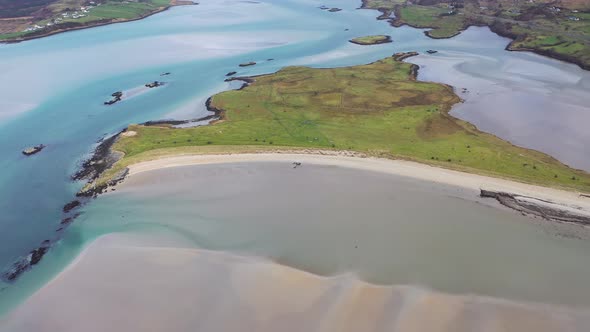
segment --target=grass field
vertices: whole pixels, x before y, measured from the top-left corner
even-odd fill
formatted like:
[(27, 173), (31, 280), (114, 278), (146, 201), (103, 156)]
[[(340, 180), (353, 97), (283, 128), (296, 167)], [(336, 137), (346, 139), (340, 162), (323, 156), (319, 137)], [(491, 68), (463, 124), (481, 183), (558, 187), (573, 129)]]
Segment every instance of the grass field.
[(399, 26), (405, 24), (419, 28), (431, 28), (425, 33), (432, 38), (448, 38), (456, 35), (471, 25), (486, 25), (491, 27), (494, 32), (515, 39), (509, 48), (515, 50), (530, 50), (552, 57), (576, 63), (586, 69), (590, 69), (590, 2), (581, 0), (562, 1), (558, 6), (550, 0), (524, 1), (500, 0), (457, 1), (439, 0), (417, 1), (390, 0), (364, 0), (364, 8), (378, 9), (387, 14), (394, 13), (396, 18), (392, 21), (392, 25)]
[(433, 28), (427, 34), (434, 38), (446, 38), (454, 36), (464, 29), (465, 23), (465, 16), (456, 14), (452, 15), (447, 15), (449, 10), (447, 8), (432, 6), (433, 7), (411, 6), (407, 7), (401, 7), (398, 13), (400, 18), (399, 23), (406, 23), (419, 28)]
[(590, 174), (573, 170), (544, 154), (514, 146), (489, 134), (482, 133), (469, 124), (454, 118), (448, 114), (451, 106), (460, 100), (449, 86), (433, 83), (415, 81), (411, 65), (388, 58), (369, 65), (331, 69), (314, 69), (303, 67), (288, 67), (274, 74), (257, 77), (255, 83), (241, 90), (223, 92), (212, 97), (211, 106), (223, 110), (222, 120), (208, 126), (181, 129), (132, 125), (127, 130), (135, 132), (136, 136), (123, 136), (113, 145), (114, 150), (124, 152), (125, 157), (98, 182), (105, 181), (128, 164), (168, 154), (223, 150), (227, 152), (262, 151), (269, 149), (284, 149), (303, 148), (349, 150), (387, 158), (402, 158), (444, 167), (551, 186), (574, 188), (590, 192)]

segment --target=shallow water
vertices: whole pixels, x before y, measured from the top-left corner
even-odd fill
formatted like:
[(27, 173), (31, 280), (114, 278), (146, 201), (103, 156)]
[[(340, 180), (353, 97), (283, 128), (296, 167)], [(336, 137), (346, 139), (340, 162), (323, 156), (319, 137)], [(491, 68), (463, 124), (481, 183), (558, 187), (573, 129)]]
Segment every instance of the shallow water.
[[(91, 239), (101, 234), (117, 232), (174, 234), (186, 246), (268, 257), (280, 263), (322, 275), (334, 275), (351, 272), (372, 283), (392, 285), (418, 285), (458, 294), (479, 294), (512, 299), (582, 306), (590, 306), (590, 290), (585, 286), (590, 275), (590, 241), (559, 236), (562, 232), (551, 225), (507, 210), (488, 205), (489, 201), (478, 202), (476, 191), (391, 175), (331, 166), (307, 165), (294, 169), (290, 163), (254, 163), (176, 167), (134, 175), (114, 192), (102, 197), (85, 209), (85, 213), (68, 232), (66, 238)], [(572, 234), (587, 234), (574, 226)]]
[(383, 286), (368, 284), (350, 273), (329, 277), (322, 277), (256, 257), (239, 256), (229, 253), (179, 247), (160, 235), (156, 241), (143, 236), (124, 234), (110, 234), (94, 241), (74, 264), (8, 316), (0, 319), (0, 329), (12, 332), (102, 332), (106, 330), (114, 332), (143, 331), (147, 332), (226, 331), (316, 331), (331, 332), (382, 331), (413, 332), (420, 331), (443, 332), (499, 331), (508, 332), (533, 331), (537, 332), (574, 331), (586, 332), (590, 321), (590, 311), (527, 303), (518, 303), (486, 297), (449, 295), (418, 287), (406, 286)]
[[(480, 130), (492, 133), (515, 144), (545, 152), (565, 163), (573, 167), (590, 170), (590, 131), (580, 124), (590, 123), (590, 103), (588, 99), (590, 88), (590, 73), (570, 64), (551, 61), (533, 54), (503, 51), (492, 43), (486, 56), (475, 56), (459, 49), (446, 50), (433, 55), (423, 55), (408, 60), (421, 66), (420, 79), (447, 83), (457, 88), (456, 91), (466, 102), (456, 106), (450, 114), (477, 125)], [(464, 37), (478, 38), (477, 34), (468, 33)], [(468, 88), (467, 92), (462, 92), (462, 88)]]
[[(375, 20), (376, 12), (356, 10), (359, 1), (271, 0), (260, 3), (204, 0), (198, 6), (178, 7), (144, 20), (66, 33), (24, 43), (0, 46), (0, 166), (3, 171), (0, 175), (0, 267), (5, 267), (47, 239), (60, 239), (61, 206), (71, 200), (81, 184), (70, 182), (69, 178), (79, 162), (99, 138), (114, 133), (132, 123), (168, 117), (182, 118), (202, 116), (205, 112), (204, 100), (213, 93), (229, 88), (223, 81), (227, 72), (237, 70), (239, 76), (273, 72), (286, 65), (341, 66), (368, 63), (400, 51), (436, 49), (441, 53), (412, 59), (421, 65), (420, 78), (451, 83), (469, 89), (466, 103), (458, 106), (453, 113), (518, 144), (543, 150), (574, 166), (590, 169), (589, 151), (590, 141), (584, 120), (589, 114), (588, 74), (575, 66), (529, 54), (502, 51), (508, 41), (493, 34), (487, 28), (471, 28), (456, 38), (445, 40), (433, 40), (424, 36), (421, 30), (405, 27), (393, 30), (386, 22)], [(43, 271), (57, 272), (61, 263), (71, 259), (87, 239), (69, 237), (57, 245), (71, 250), (56, 250), (47, 256), (45, 265), (56, 265)], [(168, 84), (110, 107), (101, 104), (116, 90), (131, 90), (153, 80), (164, 80)], [(346, 41), (350, 38), (370, 34), (391, 34), (395, 43), (368, 47), (353, 45)], [(20, 152), (25, 147), (40, 143), (49, 145), (42, 153), (26, 159)], [(317, 9), (322, 4), (344, 8), (336, 14)], [(26, 276), (17, 286), (34, 284), (34, 276)], [(258, 61), (255, 67), (237, 68), (238, 64), (247, 61)], [(10, 300), (5, 296), (0, 299), (0, 306)], [(85, 215), (91, 219), (93, 203)], [(162, 72), (172, 72), (171, 76), (159, 77)], [(532, 110), (535, 106), (534, 121), (530, 121)], [(127, 204), (122, 200), (110, 204)]]

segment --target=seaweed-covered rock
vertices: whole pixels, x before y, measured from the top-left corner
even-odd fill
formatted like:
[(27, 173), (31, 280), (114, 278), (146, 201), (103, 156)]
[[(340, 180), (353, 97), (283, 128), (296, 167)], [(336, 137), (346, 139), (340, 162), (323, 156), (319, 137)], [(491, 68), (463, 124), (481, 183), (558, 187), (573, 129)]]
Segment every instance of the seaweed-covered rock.
[(256, 65), (256, 62), (250, 61), (252, 62), (250, 62), (239, 64), (239, 67), (244, 67)]
[(123, 92), (119, 91), (112, 93), (111, 96), (114, 97), (110, 100), (104, 102), (105, 105), (112, 105), (122, 100)]
[(45, 254), (48, 252), (49, 248), (48, 243), (44, 241), (43, 245), (31, 251), (27, 256), (17, 259), (7, 270), (3, 271), (0, 277), (3, 281), (8, 282), (12, 282), (16, 280), (23, 273), (28, 270), (33, 266), (39, 263)]
[(39, 152), (45, 148), (46, 146), (42, 144), (31, 147), (29, 147), (23, 150), (22, 153), (27, 156), (33, 155)]
[(80, 206), (81, 204), (81, 202), (77, 200), (75, 200), (70, 202), (65, 205), (64, 204), (63, 211), (65, 213), (67, 213), (76, 208)]
[(159, 81), (153, 81), (153, 82), (145, 84), (145, 87), (152, 88), (154, 88), (159, 87), (164, 85), (166, 83)]

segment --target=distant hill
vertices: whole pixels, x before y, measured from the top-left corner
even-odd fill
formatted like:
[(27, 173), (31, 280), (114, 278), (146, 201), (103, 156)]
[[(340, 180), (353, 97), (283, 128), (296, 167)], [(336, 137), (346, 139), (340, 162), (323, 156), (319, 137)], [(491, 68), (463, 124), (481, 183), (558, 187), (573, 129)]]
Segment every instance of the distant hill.
[(53, 34), (74, 29), (84, 28), (118, 22), (140, 19), (164, 10), (172, 6), (193, 4), (193, 1), (171, 0), (0, 0), (0, 41), (14, 42), (47, 36)]
[(60, 0), (0, 0), (0, 18), (11, 18), (27, 16), (33, 16), (44, 9), (49, 5)]

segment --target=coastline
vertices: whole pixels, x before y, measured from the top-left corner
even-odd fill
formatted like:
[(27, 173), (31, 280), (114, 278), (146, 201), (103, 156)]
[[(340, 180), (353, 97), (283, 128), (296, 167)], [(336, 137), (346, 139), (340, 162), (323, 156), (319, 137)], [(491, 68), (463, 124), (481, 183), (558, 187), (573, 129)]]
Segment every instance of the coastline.
[(329, 165), (390, 174), (465, 188), (478, 193), (482, 190), (510, 194), (523, 197), (534, 197), (535, 199), (554, 203), (565, 208), (573, 208), (583, 213), (587, 213), (590, 219), (590, 200), (578, 193), (551, 188), (532, 185), (503, 179), (446, 169), (406, 160), (398, 160), (370, 157), (360, 153), (345, 151), (314, 150), (292, 151), (283, 151), (279, 150), (272, 153), (265, 152), (257, 153), (223, 154), (188, 155), (168, 156), (127, 166), (128, 172), (128, 178), (140, 173), (159, 169), (184, 166), (247, 162), (300, 162), (303, 166), (307, 163), (317, 165)]
[[(468, 204), (475, 205), (480, 213), (473, 215), (476, 219), (485, 215), (489, 210), (492, 216), (504, 215), (505, 219), (498, 220), (499, 223), (509, 225), (509, 230), (518, 230), (524, 226), (526, 231), (509, 236), (511, 245), (522, 243), (523, 237), (517, 235), (525, 235), (536, 239), (535, 230), (544, 231), (558, 243), (564, 238), (570, 237), (575, 238), (574, 243), (586, 239), (588, 228), (572, 227), (567, 225), (557, 226), (543, 220), (533, 220), (504, 209), (491, 200), (486, 200), (477, 196), (479, 186), (486, 184), (482, 181), (465, 181), (463, 177), (467, 174), (459, 174), (462, 178), (454, 178), (457, 172), (442, 170), (424, 165), (405, 161), (395, 161), (366, 157), (359, 153), (349, 152), (310, 151), (306, 152), (318, 154), (303, 155), (295, 152), (252, 154), (203, 155), (199, 156), (189, 155), (163, 158), (130, 166), (130, 174), (127, 182), (122, 183), (115, 193), (104, 195), (106, 200), (116, 200), (129, 195), (150, 195), (155, 200), (159, 200), (161, 195), (177, 195), (169, 198), (162, 196), (163, 202), (176, 202), (177, 198), (201, 201), (201, 207), (192, 204), (186, 205), (179, 201), (178, 205), (166, 203), (171, 208), (164, 215), (174, 210), (181, 211), (187, 208), (210, 220), (223, 240), (225, 227), (233, 227), (230, 222), (218, 230), (221, 225), (215, 222), (216, 218), (210, 218), (217, 215), (222, 221), (227, 215), (218, 215), (219, 211), (227, 210), (227, 206), (233, 206), (236, 210), (236, 216), (245, 216), (240, 209), (260, 211), (274, 211), (275, 215), (285, 210), (280, 206), (289, 206), (292, 211), (284, 216), (289, 218), (282, 223), (288, 230), (296, 224), (301, 226), (318, 224), (319, 229), (325, 229), (331, 220), (341, 227), (340, 233), (351, 234), (346, 231), (351, 225), (350, 221), (362, 221), (368, 211), (370, 218), (360, 223), (354, 222), (355, 227), (367, 229), (361, 233), (355, 233), (349, 238), (344, 238), (341, 243), (331, 244), (338, 248), (336, 252), (343, 257), (347, 249), (351, 251), (346, 255), (353, 263), (367, 248), (368, 242), (374, 241), (380, 235), (366, 236), (376, 230), (369, 226), (374, 225), (379, 229), (380, 222), (372, 223), (382, 218), (396, 220), (405, 220), (410, 224), (422, 224), (420, 216), (414, 222), (402, 211), (417, 211), (406, 201), (410, 200), (423, 207), (429, 206), (424, 210), (441, 211), (430, 214), (436, 216), (433, 220), (448, 220), (443, 233), (448, 230), (452, 233), (464, 228), (457, 228), (460, 224), (455, 224), (453, 218), (447, 219), (448, 215), (446, 211), (453, 210), (452, 214), (459, 216), (464, 212), (461, 208), (451, 208)], [(97, 301), (103, 301), (101, 308), (110, 307), (109, 303), (119, 303), (116, 295), (103, 297), (103, 292), (110, 293), (112, 284), (144, 294), (152, 294), (160, 287), (154, 287), (153, 281), (164, 284), (173, 284), (185, 291), (193, 284), (176, 283), (175, 276), (181, 275), (186, 276), (183, 269), (192, 264), (183, 259), (184, 253), (191, 252), (195, 255), (208, 256), (209, 251), (197, 249), (202, 244), (204, 249), (213, 249), (216, 256), (237, 255), (246, 255), (255, 259), (243, 263), (252, 269), (259, 260), (269, 261), (274, 267), (278, 265), (289, 267), (293, 273), (285, 273), (289, 280), (299, 271), (307, 271), (306, 275), (314, 276), (314, 279), (331, 280), (343, 278), (349, 282), (353, 281), (391, 291), (391, 287), (375, 286), (376, 285), (392, 285), (396, 290), (399, 285), (408, 285), (414, 290), (414, 281), (405, 279), (382, 281), (373, 279), (357, 266), (341, 270), (329, 271), (315, 270), (310, 266), (320, 266), (316, 264), (309, 265), (298, 263), (289, 256), (283, 256), (275, 251), (257, 253), (239, 246), (221, 247), (209, 246), (205, 243), (215, 243), (215, 237), (203, 242), (195, 241), (189, 228), (179, 233), (175, 227), (171, 227), (169, 232), (147, 233), (137, 232), (110, 234), (106, 236), (144, 236), (151, 242), (139, 241), (123, 241), (112, 247), (113, 251), (105, 252), (103, 245), (89, 254), (88, 248), (96, 248), (95, 244), (100, 242), (103, 237), (83, 244), (83, 250), (68, 266), (64, 265), (63, 272), (56, 271), (55, 277), (27, 300), (20, 310), (29, 314), (27, 323), (38, 322), (44, 326), (48, 321), (42, 322), (46, 316), (65, 324), (72, 321), (66, 317), (77, 317), (75, 308), (70, 308), (71, 302), (90, 301), (90, 305), (95, 305)], [(578, 306), (576, 302), (552, 302), (551, 297), (546, 301), (541, 298), (515, 297), (471, 289), (467, 290), (448, 289), (425, 281), (416, 281), (417, 286), (430, 285), (437, 293), (456, 294), (460, 297), (483, 298), (477, 295), (491, 296), (494, 301), (499, 300), (508, 303), (529, 304), (554, 303), (555, 308), (548, 304), (547, 308), (566, 311), (569, 305)], [(119, 211), (114, 207), (115, 212), (96, 218), (85, 219), (86, 227), (91, 229), (106, 222), (114, 225), (120, 223), (153, 222), (157, 219), (146, 219), (140, 215), (134, 219), (132, 210)], [(304, 203), (298, 207), (291, 204), (302, 194), (308, 197), (314, 206), (322, 207), (328, 211), (340, 211), (341, 218), (327, 218), (332, 214), (322, 215), (326, 222), (318, 223), (312, 218), (306, 219), (294, 212), (298, 209), (308, 212), (308, 208), (300, 208), (308, 203)], [(164, 265), (155, 267), (148, 262), (144, 262), (140, 257), (131, 257), (126, 254), (150, 251), (149, 256)], [(436, 221), (416, 241), (424, 244), (429, 243), (428, 234), (440, 234)], [(353, 198), (369, 197), (361, 194), (366, 191), (374, 192), (372, 199), (367, 199), (370, 205), (355, 204), (358, 200)], [(103, 321), (108, 321), (109, 310), (90, 310), (102, 318), (91, 317)], [(60, 303), (58, 311), (53, 311), (53, 307), (36, 301), (45, 296), (45, 301), (56, 301)], [(82, 264), (94, 270), (86, 275), (71, 273), (72, 270), (77, 270)], [(139, 283), (135, 283), (135, 277), (127, 272), (128, 269), (145, 272)], [(312, 195), (318, 188), (328, 188), (319, 190), (317, 197), (325, 197), (327, 193), (333, 193), (332, 201), (319, 199)], [(468, 229), (474, 224), (478, 224), (480, 219), (471, 221), (469, 216), (463, 224)], [(465, 231), (468, 238), (472, 236), (486, 236), (472, 229)], [(182, 226), (184, 220), (190, 224), (194, 224), (189, 215), (177, 219)], [(64, 293), (64, 288), (48, 292), (46, 291), (55, 287), (56, 282), (69, 290)], [(208, 212), (202, 207), (216, 204), (212, 202), (217, 201), (217, 208)], [(91, 257), (98, 252), (102, 253), (103, 261), (96, 261)], [(235, 197), (228, 201), (221, 199), (220, 193), (230, 193), (229, 197)], [(258, 226), (266, 226), (268, 221), (277, 219), (271, 214), (267, 221), (262, 221)], [(87, 292), (76, 287), (90, 287), (97, 293)], [(204, 289), (200, 284), (193, 294), (202, 294)], [(448, 204), (437, 204), (438, 199), (432, 199), (437, 195)], [(379, 213), (381, 204), (387, 207), (388, 213)], [(400, 231), (404, 229), (404, 221), (400, 225), (392, 224), (391, 229), (401, 226)], [(571, 263), (567, 271), (579, 271)], [(292, 288), (304, 292), (308, 287), (302, 284), (301, 288)], [(256, 275), (266, 278), (264, 271), (257, 271)], [(495, 184), (494, 189), (509, 189), (509, 188)], [(197, 229), (208, 226), (197, 223), (195, 230), (198, 234)], [(250, 220), (262, 220), (257, 215), (250, 216)], [(83, 300), (74, 294), (87, 293)], [(196, 191), (187, 192), (185, 188), (201, 188)], [(202, 266), (197, 264), (194, 271), (203, 270)], [(346, 283), (342, 289), (348, 291), (350, 284)], [(418, 287), (417, 289), (430, 293), (429, 289)], [(495, 224), (492, 217), (488, 214), (487, 220)], [(244, 205), (234, 204), (238, 200), (243, 200)], [(266, 182), (266, 186), (256, 188), (258, 184)], [(352, 206), (345, 207), (344, 202), (352, 202)], [(112, 222), (125, 214), (127, 218)], [(135, 204), (135, 208), (143, 210), (142, 205)], [(301, 162), (300, 166), (294, 167), (294, 161)], [(216, 197), (212, 201), (202, 197)], [(190, 167), (190, 165), (203, 165), (203, 167)], [(278, 197), (278, 201), (274, 202), (271, 197)], [(437, 181), (431, 183), (419, 179)], [(258, 200), (260, 206), (251, 203)], [(496, 257), (502, 257), (503, 253), (497, 253)], [(70, 314), (62, 319), (64, 312)], [(64, 305), (69, 308), (61, 312)], [(242, 237), (235, 241), (242, 243)], [(484, 313), (490, 314), (489, 307)], [(349, 183), (344, 187), (339, 187), (344, 183)], [(358, 279), (354, 271), (360, 273)], [(426, 257), (430, 256), (427, 252), (423, 252)], [(565, 192), (570, 198), (572, 193)], [(319, 184), (315, 188), (312, 182)], [(343, 208), (334, 208), (335, 204)], [(387, 238), (387, 232), (381, 231)], [(138, 311), (144, 310), (140, 305)], [(351, 196), (345, 193), (356, 193)], [(397, 195), (398, 199), (390, 200)], [(446, 243), (444, 239), (438, 243)], [(109, 280), (117, 280), (116, 284)], [(8, 329), (12, 331), (18, 331), (18, 329)], [(268, 196), (262, 195), (263, 190)], [(235, 188), (241, 188), (236, 193)], [(264, 215), (269, 212), (259, 212)], [(251, 227), (257, 227), (255, 222)], [(152, 274), (155, 269), (158, 274)], [(31, 328), (40, 331), (44, 329)], [(318, 211), (310, 212), (315, 215)], [(294, 190), (284, 188), (298, 188)], [(262, 234), (266, 234), (263, 227)], [(179, 266), (172, 263), (179, 262)], [(368, 303), (375, 303), (371, 299)], [(86, 318), (80, 322), (87, 322)], [(228, 185), (234, 188), (229, 190)], [(145, 282), (151, 285), (146, 287)], [(327, 165), (318, 167), (314, 165)], [(227, 288), (229, 284), (221, 287)], [(299, 230), (305, 231), (306, 227)], [(315, 179), (321, 179), (318, 183)], [(179, 183), (184, 184), (180, 188)], [(348, 214), (347, 209), (352, 210)], [(194, 278), (186, 277), (194, 281)], [(159, 191), (160, 185), (163, 190)], [(352, 190), (342, 190), (347, 188)]]
[[(410, 157), (402, 157), (385, 153), (375, 153), (369, 151), (365, 154), (345, 150), (327, 149), (317, 149), (292, 146), (274, 146), (252, 145), (236, 146), (210, 145), (186, 147), (179, 149), (157, 149), (141, 154), (125, 158), (123, 153), (112, 147), (121, 137), (136, 136), (133, 125), (114, 135), (102, 140), (94, 150), (91, 157), (83, 162), (79, 171), (71, 178), (75, 181), (83, 180), (87, 183), (76, 195), (75, 200), (67, 204), (68, 208), (64, 207), (64, 217), (57, 231), (61, 233), (79, 214), (77, 209), (99, 195), (112, 190), (128, 176), (130, 171), (127, 166), (148, 160), (187, 154), (201, 155), (205, 154), (216, 155), (221, 153), (225, 155), (240, 154), (259, 154), (272, 153), (277, 154), (302, 153), (314, 155), (338, 155), (364, 157), (381, 157), (385, 161), (414, 163), (428, 169), (437, 169), (442, 172), (447, 171), (473, 175), (478, 174), (492, 180), (486, 181), (493, 184), (497, 181), (507, 181), (520, 185), (519, 180), (510, 181), (511, 177), (466, 167), (448, 166), (422, 160), (420, 165)], [(523, 191), (521, 187), (512, 188), (492, 185), (487, 187), (472, 185), (470, 189), (474, 190), (474, 195), (494, 198), (503, 205), (522, 213), (543, 218), (557, 222), (567, 222), (580, 225), (590, 225), (590, 216), (571, 216), (568, 206), (586, 202), (587, 198), (578, 195), (572, 202), (567, 200), (561, 205), (546, 205), (543, 201), (552, 200), (555, 193), (544, 196), (538, 196), (539, 188), (553, 190), (538, 186), (531, 186), (538, 189)], [(211, 114), (198, 119), (177, 121), (173, 120), (149, 121), (142, 125), (148, 127), (161, 127), (165, 128), (202, 121), (211, 121), (210, 124), (225, 121), (225, 111), (212, 105), (212, 97), (207, 100), (206, 105)], [(15, 263), (12, 268), (5, 272), (3, 279), (11, 281), (34, 265), (32, 260), (27, 260), (28, 255)], [(35, 264), (45, 254), (51, 245), (51, 241), (44, 241), (39, 248), (31, 252), (29, 256), (39, 258), (34, 260)], [(227, 81), (238, 80), (244, 82), (238, 90), (242, 90), (264, 74), (250, 77), (229, 77)], [(418, 54), (416, 52), (395, 53), (392, 58), (399, 61)], [(411, 64), (410, 73), (410, 80), (416, 80), (418, 66)], [(494, 192), (496, 196), (485, 195), (480, 189)], [(522, 201), (531, 198), (536, 199), (531, 208), (531, 203)], [(452, 106), (448, 104), (442, 112), (448, 112)], [(453, 87), (441, 84), (451, 91)], [(567, 190), (577, 190), (566, 186)], [(459, 186), (461, 181), (455, 181)], [(584, 209), (590, 212), (590, 207)]]
[[(165, 121), (156, 121), (145, 123), (143, 125), (150, 126), (163, 126), (179, 124), (185, 124), (189, 122), (183, 121), (176, 123), (173, 121)], [(310, 152), (309, 156), (315, 156), (316, 152), (320, 157), (331, 157), (330, 154), (333, 153), (339, 154), (341, 153), (346, 154), (349, 152), (323, 151), (318, 151), (320, 150)], [(287, 151), (283, 152), (277, 152), (274, 154), (272, 154), (272, 159), (278, 155), (282, 155), (291, 154), (299, 160), (301, 160), (301, 154), (298, 154), (297, 151)], [(219, 111), (211, 115), (203, 118), (194, 120), (195, 121), (207, 121), (222, 116), (221, 110), (217, 110)], [(351, 156), (341, 156), (335, 155), (333, 159), (339, 159), (339, 157), (344, 157), (344, 159), (347, 159), (347, 157), (359, 158), (363, 160), (363, 164), (366, 161), (371, 162), (370, 159), (379, 159), (377, 158), (366, 158), (362, 156), (354, 156), (351, 152)], [(130, 170), (135, 168), (137, 175), (143, 171), (137, 169), (140, 164), (136, 164), (129, 166)], [(337, 163), (342, 163), (342, 165), (336, 165), (342, 167), (349, 167), (345, 165), (348, 162), (345, 160), (343, 162), (337, 161)], [(504, 190), (503, 187), (493, 187), (489, 189), (500, 190)], [(229, 154), (225, 155), (222, 155), (222, 159), (228, 156), (239, 156), (234, 154)], [(419, 164), (422, 166), (429, 168), (436, 168), (436, 167), (425, 165), (427, 164)], [(128, 175), (126, 173), (122, 173), (121, 181)], [(217, 156), (212, 154), (203, 157), (211, 158)], [(412, 173), (410, 175), (422, 174), (419, 170), (418, 172)], [(400, 161), (405, 162), (402, 160), (393, 160), (385, 159), (385, 161)], [(245, 154), (240, 156), (246, 158), (247, 158), (249, 154)], [(249, 160), (245, 162), (257, 162), (257, 160)], [(175, 166), (165, 166), (167, 167), (186, 166), (184, 165), (177, 165)], [(268, 153), (266, 151), (262, 151), (260, 155)], [(474, 191), (478, 188), (473, 187), (469, 187)], [(290, 160), (285, 160), (284, 163), (290, 163)], [(231, 163), (232, 161), (228, 160), (223, 162)], [(446, 179), (443, 174), (442, 176), (444, 181)], [(531, 190), (528, 194), (534, 194)], [(547, 197), (553, 197), (549, 193)], [(325, 162), (331, 163), (332, 161), (329, 160)], [(168, 158), (177, 158), (175, 157), (165, 157)], [(159, 161), (164, 161), (164, 159), (160, 159)], [(585, 202), (585, 200), (583, 199), (580, 201)], [(209, 103), (211, 99), (208, 99), (208, 103)], [(441, 170), (447, 171), (447, 169), (443, 169)], [(314, 161), (309, 161), (310, 164)], [(497, 179), (491, 178), (494, 180), (499, 180)], [(281, 160), (276, 162), (282, 162)], [(112, 22), (115, 23), (120, 23), (118, 22)], [(105, 23), (108, 24), (113, 24), (111, 23)], [(150, 14), (152, 15), (156, 13)], [(117, 182), (113, 183), (116, 184)]]
[(92, 28), (114, 24), (132, 22), (141, 20), (146, 18), (163, 12), (168, 10), (173, 7), (180, 6), (195, 5), (199, 4), (195, 2), (191, 3), (193, 4), (181, 2), (175, 3), (174, 3), (164, 7), (161, 7), (156, 10), (141, 16), (135, 18), (129, 19), (115, 19), (101, 20), (92, 22), (78, 26), (69, 27), (69, 28), (58, 29), (36, 35), (32, 35), (14, 38), (10, 39), (0, 40), (0, 44), (13, 44), (46, 37), (72, 31), (87, 29)]
[[(488, 176), (493, 178), (506, 179), (518, 182), (532, 184), (541, 187), (559, 188), (568, 191), (573, 190), (586, 191), (575, 186), (553, 184), (532, 180), (528, 180), (499, 173), (457, 165), (442, 164), (428, 160), (415, 159), (410, 156), (396, 155), (385, 153), (365, 151), (366, 156), (377, 157), (398, 160), (407, 160), (445, 169)], [(279, 150), (288, 151), (295, 151), (312, 150), (319, 151), (323, 154), (328, 153), (337, 153), (341, 151), (348, 153), (350, 149), (311, 148), (299, 147), (295, 145), (278, 145), (273, 147), (261, 145), (227, 146), (210, 149), (211, 147), (194, 145), (192, 149), (187, 146), (188, 151), (177, 150), (179, 154), (192, 153), (201, 154), (214, 153), (258, 153), (271, 152)], [(102, 193), (109, 186), (107, 182), (113, 178), (113, 169), (120, 173), (128, 165), (152, 158), (153, 155), (158, 156), (174, 154), (169, 148), (158, 148), (153, 154), (148, 151), (145, 155), (132, 157), (114, 165), (112, 169), (105, 169), (106, 172), (99, 172), (98, 176), (91, 180), (98, 180), (93, 183), (89, 182), (81, 191), (82, 196), (91, 196)], [(212, 121), (208, 124), (213, 124), (226, 121), (225, 110), (212, 104), (213, 97), (207, 98), (206, 107), (212, 114), (198, 120)], [(170, 127), (181, 124), (188, 124), (196, 120), (172, 121), (163, 120), (161, 121), (150, 121), (141, 125), (148, 127), (153, 126)], [(225, 81), (240, 81), (244, 83), (236, 91), (241, 90), (251, 85), (260, 77), (264, 77), (271, 74), (263, 74), (254, 76), (229, 78)], [(395, 61), (401, 62), (408, 58), (418, 55), (417, 51), (416, 52), (395, 53), (392, 57)], [(409, 63), (410, 67), (410, 80), (417, 81), (418, 65)], [(453, 105), (445, 105), (441, 112), (447, 115)], [(455, 91), (452, 86), (436, 82), (450, 91)], [(91, 189), (89, 185), (97, 186), (99, 190)], [(534, 150), (518, 147), (525, 150), (537, 152)], [(458, 103), (463, 101), (457, 96)], [(134, 130), (132, 126), (125, 130)], [(494, 134), (486, 134), (497, 138)], [(574, 171), (584, 172), (574, 168)], [(475, 128), (471, 123), (467, 125)], [(115, 153), (122, 153), (117, 151), (111, 151)], [(546, 156), (554, 160), (554, 158)]]
[[(511, 33), (505, 31), (499, 26), (500, 25), (476, 22), (469, 22), (456, 33), (450, 36), (439, 37), (433, 36), (428, 31), (424, 31), (424, 35), (433, 39), (450, 39), (455, 37), (470, 27), (487, 27), (494, 33), (500, 36), (511, 40), (509, 44), (504, 49), (508, 51), (519, 52), (529, 52), (567, 63), (579, 66), (581, 69), (590, 71), (590, 65), (584, 63), (580, 60), (573, 57), (567, 56), (548, 50), (518, 47), (514, 47), (514, 44), (518, 41), (518, 37)], [(381, 8), (377, 9), (367, 7), (367, 0), (362, 0), (362, 4), (359, 9), (375, 10), (382, 14), (375, 19), (380, 20), (387, 20), (392, 27), (396, 27), (408, 26), (417, 29), (435, 29), (435, 27), (429, 26), (418, 26), (404, 22), (400, 22), (397, 18), (398, 14), (396, 12), (398, 8), (397, 5), (393, 11)], [(391, 12), (395, 14), (395, 18), (390, 17)]]

